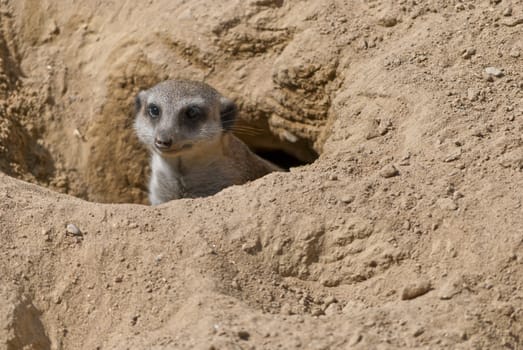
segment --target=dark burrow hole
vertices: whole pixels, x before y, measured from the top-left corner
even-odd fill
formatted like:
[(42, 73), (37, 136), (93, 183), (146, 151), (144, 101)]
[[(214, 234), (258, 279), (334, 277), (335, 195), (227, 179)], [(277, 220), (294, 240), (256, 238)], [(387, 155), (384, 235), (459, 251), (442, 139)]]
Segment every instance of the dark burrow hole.
[(318, 154), (314, 149), (310, 141), (303, 139), (295, 138), (294, 142), (289, 141), (284, 138), (278, 136), (275, 132), (270, 129), (266, 118), (262, 121), (255, 122), (238, 119), (236, 123), (241, 128), (250, 128), (256, 132), (250, 133), (235, 132), (235, 136), (242, 140), (251, 150), (259, 156), (269, 161), (283, 169), (288, 170), (293, 167), (303, 166), (312, 163), (318, 158)]
[(283, 169), (288, 170), (291, 168), (308, 164), (308, 162), (301, 160), (282, 150), (274, 149), (270, 150), (264, 149), (255, 149), (251, 149), (258, 155), (263, 158), (269, 161)]

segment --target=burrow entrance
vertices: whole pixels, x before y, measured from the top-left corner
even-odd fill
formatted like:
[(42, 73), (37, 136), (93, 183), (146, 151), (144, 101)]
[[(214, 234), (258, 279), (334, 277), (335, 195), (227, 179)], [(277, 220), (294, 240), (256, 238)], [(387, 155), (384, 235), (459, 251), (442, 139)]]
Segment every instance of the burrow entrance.
[[(65, 107), (63, 101), (53, 99), (30, 86), (15, 84), (3, 94), (6, 101), (16, 101), (15, 106), (31, 106), (27, 110), (23, 108), (5, 108), (0, 110), (0, 172), (90, 201), (116, 203), (147, 203), (147, 182), (150, 172), (148, 151), (144, 149), (135, 136), (132, 127), (134, 118), (132, 101), (137, 91), (155, 84), (155, 79), (136, 76), (128, 78), (122, 75), (111, 77), (108, 90), (112, 92), (93, 119), (84, 125), (70, 120), (70, 110), (83, 107), (77, 102)], [(311, 141), (292, 136), (291, 140), (285, 139), (271, 129), (267, 119), (259, 118), (253, 122), (242, 118), (237, 123), (243, 131), (235, 132), (236, 136), (246, 143), (255, 153), (285, 169), (312, 163), (318, 156)], [(242, 110), (240, 116), (248, 112)]]
[[(201, 68), (188, 64), (184, 67), (185, 77), (159, 75), (163, 68), (153, 62), (140, 50), (130, 49), (124, 45), (122, 49), (116, 49), (104, 59), (102, 74), (94, 82), (90, 75), (82, 75), (81, 71), (71, 72), (62, 61), (52, 61), (46, 66), (37, 65), (28, 73), (22, 73), (19, 55), (13, 41), (5, 41), (5, 33), (0, 32), (0, 170), (8, 175), (93, 202), (116, 203), (147, 203), (147, 183), (150, 173), (148, 152), (139, 142), (132, 127), (134, 119), (133, 101), (138, 92), (168, 78), (188, 78), (201, 76)], [(268, 96), (267, 101), (250, 101), (239, 92), (235, 95), (219, 87), (220, 77), (207, 82), (238, 103), (240, 110), (239, 128), (244, 130), (236, 133), (255, 153), (285, 169), (312, 163), (318, 156), (317, 140), (322, 133), (326, 120), (327, 104), (318, 102), (310, 96), (302, 96), (291, 86), (279, 85), (279, 95)], [(329, 99), (318, 91), (316, 98), (324, 102)]]

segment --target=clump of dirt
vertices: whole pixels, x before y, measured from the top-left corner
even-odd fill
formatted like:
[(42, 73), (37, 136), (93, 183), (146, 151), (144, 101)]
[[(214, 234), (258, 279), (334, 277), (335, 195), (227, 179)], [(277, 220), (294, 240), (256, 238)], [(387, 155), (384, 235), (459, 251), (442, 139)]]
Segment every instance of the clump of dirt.
[[(139, 7), (132, 3), (73, 3), (25, 0), (1, 2), (0, 70), (0, 241), (2, 345), (8, 348), (72, 349), (81, 348), (175, 348), (200, 349), (259, 348), (517, 348), (523, 346), (523, 271), (522, 198), (523, 178), (523, 44), (521, 34), (523, 11), (515, 1), (279, 1), (155, 1)], [(187, 78), (205, 81), (239, 103), (242, 119), (237, 128), (251, 148), (286, 162), (305, 165), (269, 175), (242, 186), (232, 186), (211, 197), (173, 201), (154, 208), (136, 204), (106, 204), (84, 201), (145, 203), (148, 156), (132, 132), (132, 100), (138, 91), (166, 78)], [(83, 199), (57, 193), (54, 189)]]
[(51, 343), (45, 334), (45, 330), (40, 319), (41, 314), (34, 306), (29, 296), (20, 294), (15, 292), (16, 287), (7, 288), (4, 284), (0, 293), (1, 297), (0, 308), (2, 312), (2, 319), (0, 320), (2, 327), (0, 334), (4, 342), (2, 346), (9, 350), (14, 349), (51, 349)]
[(39, 117), (44, 113), (46, 101), (42, 99), (38, 92), (22, 88), (20, 80), (21, 74), (17, 57), (16, 46), (13, 41), (5, 31), (10, 29), (10, 23), (9, 18), (2, 14), (2, 22), (3, 26), (0, 30), (0, 96), (1, 100), (0, 107), (0, 169), (6, 173), (23, 179), (45, 185), (49, 185), (49, 179), (53, 176), (54, 168), (52, 158), (42, 144)]
[(148, 156), (138, 141), (133, 130), (134, 112), (134, 99), (140, 90), (148, 88), (160, 81), (157, 72), (161, 69), (151, 64), (142, 53), (135, 57), (120, 57), (108, 76), (106, 104), (101, 107), (99, 116), (93, 120), (92, 126), (88, 129), (87, 136), (89, 147), (89, 155), (86, 182), (89, 183), (87, 197), (91, 201), (110, 202), (146, 203), (145, 199), (147, 191), (144, 180), (149, 176)]

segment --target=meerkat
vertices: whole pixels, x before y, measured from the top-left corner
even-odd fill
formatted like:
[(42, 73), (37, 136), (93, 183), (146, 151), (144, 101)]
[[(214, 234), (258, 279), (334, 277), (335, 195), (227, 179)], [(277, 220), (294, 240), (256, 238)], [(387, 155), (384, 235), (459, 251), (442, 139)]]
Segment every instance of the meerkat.
[(232, 134), (233, 125), (238, 113), (236, 104), (205, 83), (187, 80), (169, 80), (160, 83), (150, 89), (139, 92), (135, 100), (136, 116), (134, 126), (138, 138), (151, 151), (151, 168), (152, 172), (149, 184), (149, 200), (152, 205), (157, 205), (174, 199), (204, 197), (214, 194), (231, 185), (240, 185), (270, 173), (281, 169), (253, 153), (245, 144)]

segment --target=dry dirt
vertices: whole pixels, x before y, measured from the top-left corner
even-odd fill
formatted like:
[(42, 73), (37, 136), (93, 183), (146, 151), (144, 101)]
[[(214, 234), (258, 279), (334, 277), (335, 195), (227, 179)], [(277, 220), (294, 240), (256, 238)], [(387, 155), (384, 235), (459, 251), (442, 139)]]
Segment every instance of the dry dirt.
[[(0, 349), (389, 349), (400, 348), (461, 349), (523, 349), (523, 0), (415, 0), (307, 1), (291, 0), (205, 1), (201, 0), (104, 1), (0, 0), (0, 332)], [(156, 207), (146, 206), (147, 155), (132, 133), (132, 101), (137, 92), (167, 78), (203, 79), (240, 104), (244, 139), (256, 152), (284, 152), (302, 166), (225, 190), (209, 198), (175, 201)], [(68, 234), (67, 224), (75, 224), (81, 233)]]

